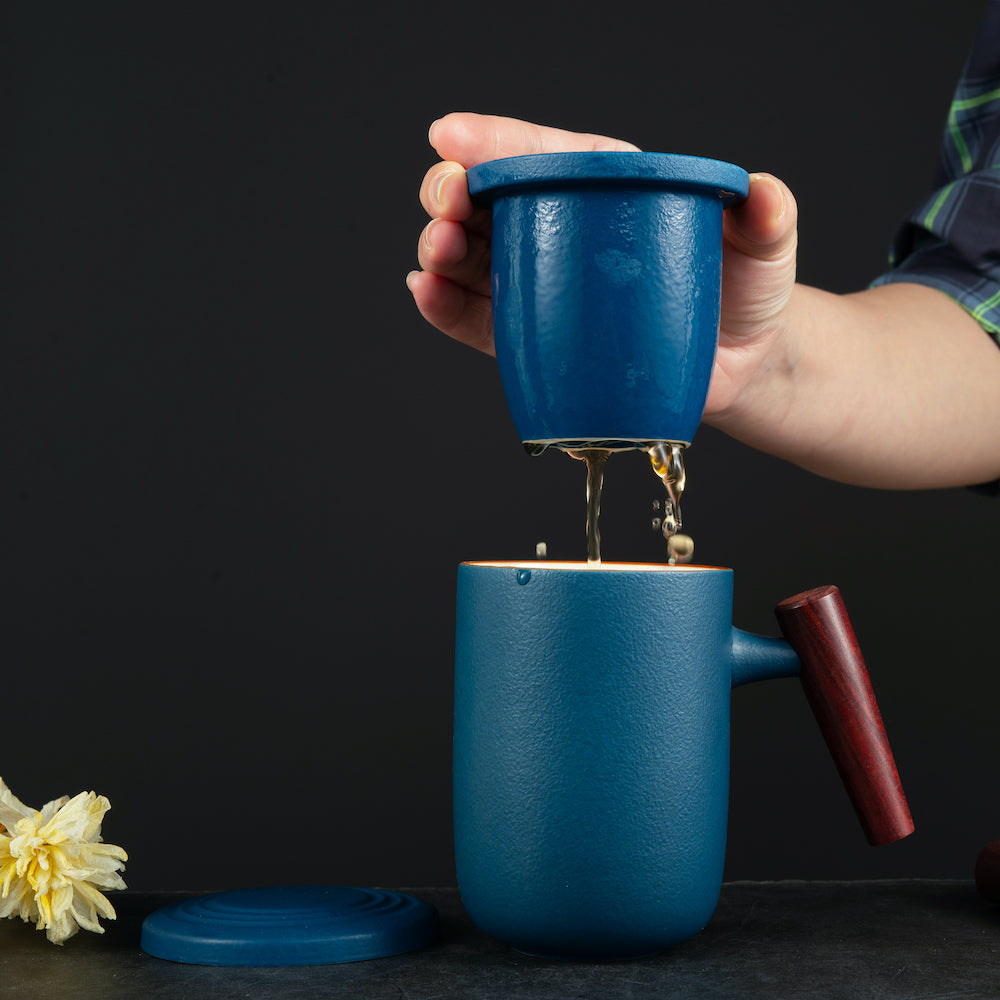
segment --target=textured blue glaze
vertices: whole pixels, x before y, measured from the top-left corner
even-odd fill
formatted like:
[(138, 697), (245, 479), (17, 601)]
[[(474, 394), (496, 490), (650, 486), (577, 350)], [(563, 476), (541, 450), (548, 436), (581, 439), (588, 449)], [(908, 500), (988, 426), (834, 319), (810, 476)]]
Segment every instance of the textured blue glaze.
[(476, 202), (493, 205), (491, 273), (494, 328), (498, 363), (510, 412), (521, 439), (526, 442), (615, 441), (624, 444), (657, 440), (691, 442), (702, 415), (717, 344), (721, 282), (722, 214), (724, 205), (747, 194), (748, 174), (731, 164), (701, 158), (649, 153), (577, 153), (508, 158), (480, 165), (469, 170), (469, 190)]
[[(717, 903), (724, 863), (728, 798), (730, 688), (733, 681), (732, 572), (724, 569), (600, 570), (547, 568), (541, 562), (524, 584), (514, 567), (465, 564), (459, 568), (454, 737), (454, 792), (456, 861), (463, 904), (481, 929), (525, 952), (592, 959), (622, 958), (657, 952), (692, 937), (707, 923)], [(788, 663), (777, 647), (741, 638), (741, 679), (773, 673), (773, 658)]]
[(752, 681), (798, 676), (801, 672), (801, 663), (796, 653), (784, 639), (757, 635), (733, 628), (731, 649), (732, 681), (733, 688)]
[(439, 939), (438, 916), (431, 904), (410, 895), (386, 890), (329, 885), (303, 886), (292, 885), (239, 889), (179, 900), (147, 916), (142, 925), (140, 945), (150, 955), (179, 963), (219, 966), (297, 966), (354, 962), (398, 954), (427, 946)]

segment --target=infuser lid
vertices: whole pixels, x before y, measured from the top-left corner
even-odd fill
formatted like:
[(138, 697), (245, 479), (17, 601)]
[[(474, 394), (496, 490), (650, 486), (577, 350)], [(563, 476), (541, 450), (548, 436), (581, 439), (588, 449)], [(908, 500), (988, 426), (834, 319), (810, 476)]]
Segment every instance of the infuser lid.
[(379, 958), (415, 950), (436, 942), (440, 933), (436, 910), (427, 902), (400, 892), (339, 886), (290, 886), (241, 889), (200, 896), (168, 905), (147, 917), (142, 925), (141, 948), (154, 957), (188, 964), (222, 966), (299, 966), (343, 963)]

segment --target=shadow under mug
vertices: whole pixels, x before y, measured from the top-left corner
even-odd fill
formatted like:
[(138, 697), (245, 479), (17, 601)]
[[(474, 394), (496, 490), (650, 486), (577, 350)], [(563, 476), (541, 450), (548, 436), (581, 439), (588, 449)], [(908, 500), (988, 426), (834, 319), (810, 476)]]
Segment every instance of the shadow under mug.
[(864, 666), (836, 588), (823, 588), (781, 603), (778, 614), (788, 641), (746, 633), (731, 626), (733, 571), (708, 567), (528, 562), (461, 564), (458, 576), (454, 734), (454, 825), (459, 889), (468, 914), (482, 930), (526, 953), (576, 959), (622, 959), (655, 953), (694, 936), (705, 926), (717, 905), (723, 873), (727, 826), (731, 687), (751, 681), (799, 674), (870, 840), (884, 844), (908, 835), (913, 827)]
[(606, 443), (610, 447), (632, 447), (657, 440), (690, 444), (703, 413), (716, 349), (720, 314), (723, 207), (748, 195), (749, 174), (733, 164), (705, 158), (662, 153), (590, 152), (519, 156), (482, 163), (468, 170), (469, 192), (476, 204), (492, 207), (491, 290), (496, 353), (508, 407), (522, 442), (536, 446)]

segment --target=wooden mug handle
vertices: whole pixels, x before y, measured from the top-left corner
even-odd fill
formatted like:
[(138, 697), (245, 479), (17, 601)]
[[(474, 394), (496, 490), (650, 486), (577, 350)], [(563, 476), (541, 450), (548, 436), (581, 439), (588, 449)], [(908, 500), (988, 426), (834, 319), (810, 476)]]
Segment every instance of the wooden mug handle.
[(835, 586), (825, 586), (791, 597), (778, 604), (775, 610), (783, 634), (802, 662), (801, 683), (870, 843), (875, 846), (891, 843), (912, 834), (914, 826), (860, 649), (839, 591)]
[(980, 895), (993, 902), (1000, 902), (1000, 839), (990, 843), (983, 848), (978, 856), (975, 871), (975, 882)]

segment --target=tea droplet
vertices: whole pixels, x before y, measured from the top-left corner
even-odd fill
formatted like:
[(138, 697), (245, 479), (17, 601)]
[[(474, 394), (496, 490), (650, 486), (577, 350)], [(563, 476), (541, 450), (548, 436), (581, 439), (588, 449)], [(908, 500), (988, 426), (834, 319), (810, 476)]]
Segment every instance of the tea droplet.
[(670, 564), (691, 562), (694, 552), (694, 541), (689, 535), (677, 533), (666, 538)]
[[(686, 484), (686, 474), (683, 458), (684, 444), (662, 441), (653, 443), (647, 450), (654, 473), (663, 481), (667, 495), (663, 502), (663, 517), (654, 521), (660, 520), (659, 527), (667, 543), (669, 563), (686, 562), (693, 556), (694, 542), (689, 536), (679, 534), (682, 524), (680, 503)], [(654, 501), (654, 508), (659, 508)]]

